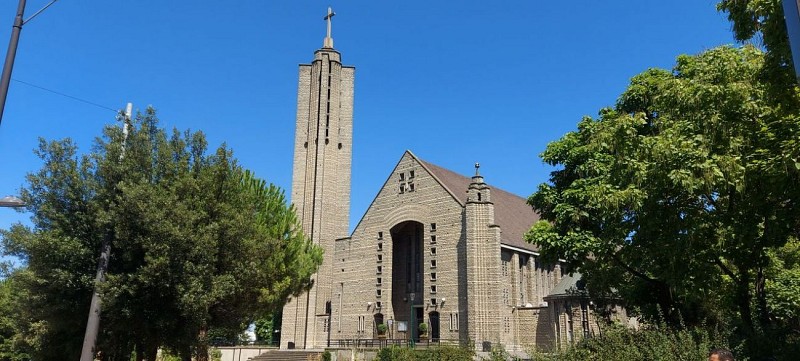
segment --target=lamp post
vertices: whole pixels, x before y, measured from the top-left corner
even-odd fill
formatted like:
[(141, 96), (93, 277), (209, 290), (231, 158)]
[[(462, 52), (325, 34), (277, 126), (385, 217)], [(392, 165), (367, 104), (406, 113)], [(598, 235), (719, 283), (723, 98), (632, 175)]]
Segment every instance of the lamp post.
[(0, 122), (1, 124), (3, 114), (13, 67), (20, 34), (23, 25), (24, 25), (58, 0), (53, 0), (27, 19), (23, 20), (23, 15), (26, 3), (26, 0), (19, 0), (17, 12), (12, 28), (11, 36), (2, 73), (0, 76)]
[(411, 348), (414, 348), (415, 328), (414, 322), (415, 318), (414, 306), (415, 298), (415, 293), (411, 291), (410, 296), (410, 306), (411, 306), (409, 323), (410, 335), (410, 344)]

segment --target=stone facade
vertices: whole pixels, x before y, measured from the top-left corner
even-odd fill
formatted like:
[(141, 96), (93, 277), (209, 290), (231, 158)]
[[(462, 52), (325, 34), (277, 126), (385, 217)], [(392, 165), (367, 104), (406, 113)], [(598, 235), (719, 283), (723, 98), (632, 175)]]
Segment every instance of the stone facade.
[(404, 153), (351, 235), (347, 235), (350, 188), (354, 67), (342, 66), (340, 56), (326, 37), (326, 46), (317, 51), (313, 64), (300, 66), (292, 198), (306, 234), (325, 251), (323, 264), (314, 277), (314, 286), (309, 292), (291, 300), (284, 308), (280, 348), (319, 348), (338, 345), (347, 340), (378, 339), (377, 324), (388, 325), (388, 339), (420, 340), (418, 325), (423, 322), (429, 325), (427, 337), (436, 341), (474, 345), (478, 351), (501, 345), (508, 350), (549, 349), (597, 332), (586, 294), (572, 292), (577, 278), (565, 275), (561, 264), (544, 264), (534, 246), (524, 241), (524, 234), (538, 218), (524, 198), (487, 185), (477, 166), (474, 177), (466, 177), (422, 160), (408, 151)]

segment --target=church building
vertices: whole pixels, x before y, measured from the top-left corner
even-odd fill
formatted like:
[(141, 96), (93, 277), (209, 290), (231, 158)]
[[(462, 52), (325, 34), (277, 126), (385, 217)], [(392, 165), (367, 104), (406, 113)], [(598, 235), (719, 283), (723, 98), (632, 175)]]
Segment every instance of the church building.
[[(353, 107), (355, 67), (342, 65), (341, 55), (333, 46), (330, 20), (334, 14), (328, 9), (328, 32), (321, 49), (315, 51), (313, 63), (300, 65), (298, 88), (296, 128), (291, 198), (306, 235), (324, 249), (324, 262), (313, 278), (313, 287), (284, 306), (281, 335), (281, 349), (305, 348), (314, 349), (350, 344), (358, 340), (378, 339), (467, 344), (484, 351), (501, 344), (506, 350), (547, 349), (596, 333), (598, 325), (586, 294), (577, 289), (577, 276), (567, 275), (561, 265), (542, 262), (535, 246), (524, 241), (524, 234), (538, 218), (524, 198), (489, 185), (476, 164), (474, 175), (465, 176), (425, 161), (409, 151), (403, 153), (352, 234), (348, 235), (352, 151)], [(428, 327), (425, 333), (419, 329), (423, 322)]]

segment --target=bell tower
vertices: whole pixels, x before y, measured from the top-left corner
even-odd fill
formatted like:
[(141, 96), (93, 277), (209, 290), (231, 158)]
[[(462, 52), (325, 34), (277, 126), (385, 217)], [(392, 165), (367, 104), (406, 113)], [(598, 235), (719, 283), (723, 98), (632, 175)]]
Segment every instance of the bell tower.
[(325, 19), (327, 23), (327, 32), (322, 48), (315, 51), (312, 64), (300, 64), (299, 75), (291, 200), (301, 221), (305, 235), (324, 250), (323, 263), (313, 278), (314, 284), (309, 291), (293, 299), (284, 307), (281, 334), (281, 348), (313, 348), (326, 346), (328, 338), (331, 307), (331, 282), (334, 240), (348, 236), (352, 151), (352, 122), (355, 67), (342, 65), (340, 53), (333, 48), (333, 39), (331, 35), (331, 21), (335, 13), (329, 8)]

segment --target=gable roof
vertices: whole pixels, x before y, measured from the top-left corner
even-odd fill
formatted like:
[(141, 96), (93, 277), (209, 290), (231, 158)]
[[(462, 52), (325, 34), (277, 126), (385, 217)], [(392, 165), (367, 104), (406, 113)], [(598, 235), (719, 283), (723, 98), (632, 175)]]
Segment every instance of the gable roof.
[[(527, 203), (526, 199), (496, 187), (489, 185), (491, 189), (491, 197), (495, 213), (495, 223), (501, 227), (501, 243), (507, 245), (532, 251), (539, 251), (536, 246), (525, 241), (524, 235), (539, 218), (538, 214)], [(441, 185), (463, 206), (465, 206), (468, 187), (472, 179), (447, 169), (422, 160), (409, 151), (406, 151), (413, 157), (434, 176)]]

